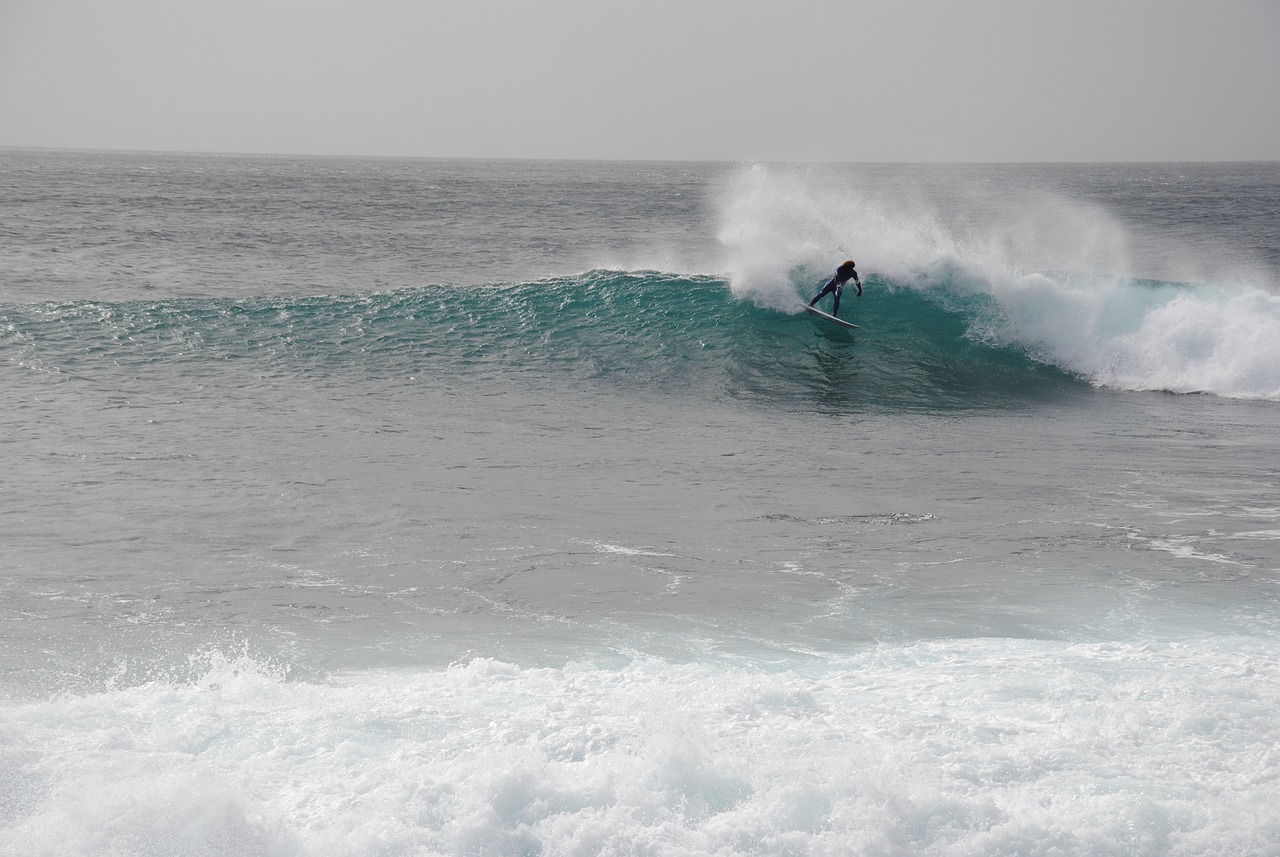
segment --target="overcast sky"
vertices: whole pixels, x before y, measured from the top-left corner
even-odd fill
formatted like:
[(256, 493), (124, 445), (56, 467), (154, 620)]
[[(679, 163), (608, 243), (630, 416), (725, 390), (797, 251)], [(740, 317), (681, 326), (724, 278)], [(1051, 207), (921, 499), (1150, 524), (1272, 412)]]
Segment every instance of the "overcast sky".
[(706, 0), (109, 0), (0, 0), (0, 146), (446, 157), (886, 161), (1280, 160), (1280, 0)]

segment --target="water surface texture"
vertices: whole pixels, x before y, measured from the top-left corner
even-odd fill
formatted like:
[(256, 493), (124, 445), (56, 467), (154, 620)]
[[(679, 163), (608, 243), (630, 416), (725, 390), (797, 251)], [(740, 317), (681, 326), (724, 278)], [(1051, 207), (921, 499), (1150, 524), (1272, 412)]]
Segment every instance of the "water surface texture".
[[(305, 159), (0, 150), (0, 855), (1271, 855), (1280, 844), (1280, 165), (1266, 164), (827, 166)], [(798, 310), (845, 257), (857, 260), (866, 294), (845, 293), (840, 312), (861, 326), (848, 332)]]

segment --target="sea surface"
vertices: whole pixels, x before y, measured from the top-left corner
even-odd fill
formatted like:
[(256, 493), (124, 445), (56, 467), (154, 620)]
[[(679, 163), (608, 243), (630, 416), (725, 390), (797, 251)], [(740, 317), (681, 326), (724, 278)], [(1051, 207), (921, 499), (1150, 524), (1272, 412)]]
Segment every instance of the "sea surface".
[[(1280, 164), (832, 165), (381, 160), (0, 150), (0, 855), (350, 857), (371, 855), (1078, 855), (1263, 857), (1280, 851)], [(849, 332), (799, 310), (846, 257), (857, 260), (865, 295), (846, 289), (839, 313), (861, 326)]]

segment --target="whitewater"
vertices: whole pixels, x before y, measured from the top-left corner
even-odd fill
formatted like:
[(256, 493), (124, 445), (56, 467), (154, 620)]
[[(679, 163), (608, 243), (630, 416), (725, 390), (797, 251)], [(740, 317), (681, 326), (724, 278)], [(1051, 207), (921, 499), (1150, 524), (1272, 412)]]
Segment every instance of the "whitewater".
[[(1280, 167), (1264, 164), (967, 165), (775, 165), (370, 160), (0, 150), (0, 461), (0, 855), (1031, 855), (1270, 855), (1280, 850), (1280, 454)], [(798, 310), (846, 257), (857, 261), (865, 292), (840, 304), (861, 329), (846, 332)]]

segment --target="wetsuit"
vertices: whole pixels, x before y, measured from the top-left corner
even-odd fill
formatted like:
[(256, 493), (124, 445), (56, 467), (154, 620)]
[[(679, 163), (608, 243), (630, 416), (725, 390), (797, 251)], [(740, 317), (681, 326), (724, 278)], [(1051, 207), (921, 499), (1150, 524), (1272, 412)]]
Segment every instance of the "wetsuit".
[(845, 262), (836, 269), (835, 275), (814, 298), (810, 301), (809, 305), (814, 307), (818, 300), (830, 292), (834, 292), (834, 299), (832, 315), (838, 316), (839, 307), (843, 286), (851, 279), (856, 283), (858, 297), (862, 295), (862, 287), (853, 262)]

